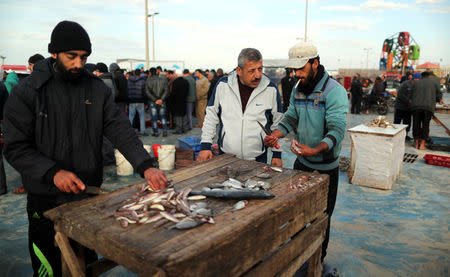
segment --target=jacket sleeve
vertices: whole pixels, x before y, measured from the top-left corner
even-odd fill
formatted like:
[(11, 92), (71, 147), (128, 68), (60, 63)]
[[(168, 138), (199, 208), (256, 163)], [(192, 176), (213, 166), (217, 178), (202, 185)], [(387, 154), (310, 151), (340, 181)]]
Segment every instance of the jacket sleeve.
[(346, 116), (348, 109), (348, 100), (347, 95), (345, 90), (342, 86), (338, 86), (328, 93), (326, 100), (325, 114), (326, 126), (328, 131), (322, 141), (328, 144), (328, 149), (331, 150), (336, 144), (341, 142), (344, 138), (345, 133), (346, 129)]
[(145, 94), (146, 94), (148, 99), (149, 99), (153, 102), (155, 102), (157, 99), (154, 94), (153, 89), (153, 85), (149, 77), (146, 81), (145, 86)]
[(136, 133), (131, 126), (130, 122), (124, 113), (117, 108), (109, 95), (111, 92), (106, 90), (105, 93), (103, 113), (103, 129), (105, 137), (109, 139), (113, 144), (137, 170), (142, 176), (144, 171), (149, 167), (153, 166), (154, 160), (143, 147), (143, 143), (139, 139)]
[(219, 92), (221, 87), (224, 86), (221, 82), (215, 88), (206, 109), (206, 114), (203, 125), (202, 129), (201, 142), (201, 150), (211, 150), (213, 139), (216, 133), (216, 129), (220, 119), (220, 94)]
[(160, 97), (161, 100), (165, 101), (167, 98), (169, 90), (168, 85), (168, 81), (164, 79), (162, 81), (162, 91), (163, 91)]
[(295, 108), (295, 91), (297, 87), (298, 86), (294, 86), (291, 93), (289, 106), (285, 113), (283, 117), (276, 128), (278, 130), (282, 132), (283, 136), (285, 136), (290, 132), (297, 129), (298, 123), (299, 118)]
[[(35, 145), (35, 130), (36, 116), (35, 106), (36, 92), (22, 83), (14, 87), (5, 105), (4, 121), (3, 124), (5, 134), (4, 139), (5, 144), (3, 151), (6, 160), (21, 174), (37, 180), (44, 185), (49, 184), (44, 180), (47, 172), (51, 169), (57, 167), (56, 162), (37, 151)], [(46, 116), (42, 114), (38, 116)]]

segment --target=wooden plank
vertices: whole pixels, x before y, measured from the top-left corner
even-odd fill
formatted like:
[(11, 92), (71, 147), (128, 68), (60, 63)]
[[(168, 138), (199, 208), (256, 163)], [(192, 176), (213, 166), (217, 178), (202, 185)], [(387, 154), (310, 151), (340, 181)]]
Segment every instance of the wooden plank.
[(62, 256), (69, 269), (72, 276), (77, 277), (81, 277), (85, 276), (85, 274), (80, 265), (78, 259), (70, 245), (68, 238), (60, 232), (56, 232), (55, 236), (55, 240), (61, 252), (61, 256)]
[(320, 246), (312, 256), (308, 267), (307, 277), (317, 277), (321, 276), (322, 271), (322, 267), (321, 258), (322, 249)]
[[(273, 276), (279, 273), (279, 275), (286, 275), (293, 276), (297, 269), (310, 258), (315, 251), (319, 248), (321, 249), (322, 242), (324, 241), (326, 228), (328, 223), (328, 215), (324, 215), (315, 221), (307, 228), (298, 233), (287, 243), (283, 245), (279, 249), (263, 262), (245, 274), (248, 277), (269, 276)], [(288, 266), (286, 265), (287, 261), (291, 261)]]
[(444, 123), (440, 121), (437, 117), (433, 115), (432, 118), (436, 123), (440, 125), (445, 129), (447, 134), (450, 135), (450, 129), (448, 128), (447, 127)]
[[(326, 209), (327, 185), (314, 187), (302, 194), (286, 194), (292, 197), (284, 197), (278, 192), (276, 197), (281, 197), (278, 202), (269, 201), (253, 206), (249, 205), (244, 209), (246, 213), (244, 218), (237, 212), (233, 214), (224, 214), (216, 217), (216, 224), (200, 227), (195, 230), (185, 231), (184, 236), (179, 236), (169, 241), (165, 241), (152, 250), (157, 254), (155, 258), (171, 276), (177, 276), (182, 274), (186, 276), (213, 276), (223, 274), (233, 276), (242, 274), (292, 236), (308, 223), (322, 215)], [(288, 222), (286, 228), (279, 228)]]

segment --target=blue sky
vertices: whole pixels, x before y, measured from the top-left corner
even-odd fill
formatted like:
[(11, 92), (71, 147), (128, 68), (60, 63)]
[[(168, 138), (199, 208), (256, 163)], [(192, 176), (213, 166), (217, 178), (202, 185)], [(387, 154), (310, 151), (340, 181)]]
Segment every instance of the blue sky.
[[(189, 69), (222, 67), (228, 71), (237, 65), (237, 56), (242, 48), (251, 47), (258, 48), (266, 59), (287, 58), (288, 49), (304, 37), (305, 19), (305, 1), (233, 0), (224, 1), (190, 0), (149, 0), (149, 12), (160, 12), (155, 18), (155, 60), (183, 60)], [(329, 69), (335, 69), (339, 67), (366, 68), (366, 52), (363, 48), (369, 48), (369, 68), (376, 68), (384, 39), (400, 31), (408, 31), (421, 47), (420, 63), (431, 61), (450, 66), (450, 0), (372, 0), (368, 1), (336, 0), (308, 0), (308, 40), (317, 46), (323, 64)], [(5, 64), (26, 64), (29, 56), (38, 53), (48, 56), (47, 49), (52, 29), (61, 20), (75, 20), (88, 31), (93, 45), (93, 52), (88, 61), (94, 63), (102, 61), (108, 64), (119, 58), (145, 58), (145, 0), (34, 0), (0, 0), (0, 55), (6, 56)], [(149, 21), (150, 60), (152, 56), (151, 41), (151, 20)]]

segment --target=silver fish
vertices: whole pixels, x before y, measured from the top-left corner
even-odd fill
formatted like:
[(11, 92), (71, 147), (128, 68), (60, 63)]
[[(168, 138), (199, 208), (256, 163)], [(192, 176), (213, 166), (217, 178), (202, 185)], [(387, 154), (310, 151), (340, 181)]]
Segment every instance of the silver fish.
[(246, 200), (240, 200), (242, 201), (238, 201), (233, 207), (233, 211), (232, 209), (233, 212), (237, 210), (243, 209), (248, 203), (248, 201)]
[(169, 228), (170, 229), (174, 228), (182, 230), (183, 229), (189, 229), (197, 226), (201, 224), (202, 224), (202, 222), (198, 222), (188, 217), (182, 220)]

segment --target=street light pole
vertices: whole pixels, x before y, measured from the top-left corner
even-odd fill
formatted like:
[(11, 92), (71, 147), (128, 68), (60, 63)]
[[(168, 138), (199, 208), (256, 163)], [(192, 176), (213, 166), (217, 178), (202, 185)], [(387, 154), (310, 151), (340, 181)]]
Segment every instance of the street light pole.
[(159, 12), (155, 12), (155, 13), (150, 14), (147, 16), (152, 18), (152, 61), (155, 61), (155, 47), (154, 32), (155, 34), (154, 29), (154, 20), (155, 16), (159, 14)]
[(307, 42), (307, 18), (308, 12), (307, 14), (308, 8), (308, 0), (306, 0), (306, 4), (305, 17), (305, 34), (304, 41)]
[(145, 0), (145, 48), (146, 46), (145, 50), (146, 70), (150, 69), (149, 68), (149, 49), (148, 43), (149, 45), (148, 38), (148, 0)]

